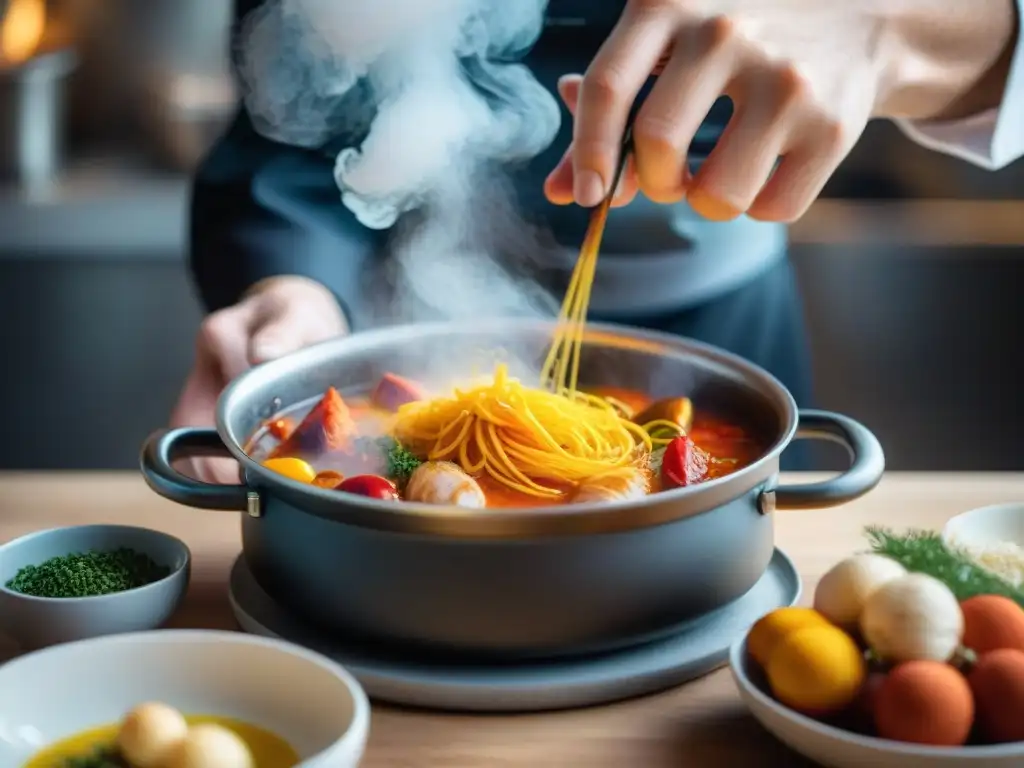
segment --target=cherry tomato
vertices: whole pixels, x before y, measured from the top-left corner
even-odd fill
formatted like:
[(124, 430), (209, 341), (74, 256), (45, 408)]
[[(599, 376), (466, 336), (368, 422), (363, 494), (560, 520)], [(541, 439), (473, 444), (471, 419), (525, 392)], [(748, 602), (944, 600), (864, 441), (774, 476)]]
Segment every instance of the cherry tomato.
[(345, 479), (342, 473), (332, 470), (323, 470), (316, 475), (312, 482), (313, 485), (329, 489), (334, 489)]
[(664, 488), (684, 487), (701, 481), (706, 477), (708, 464), (707, 455), (696, 446), (692, 439), (687, 436), (679, 436), (671, 441), (666, 447), (661, 466), (661, 480)]
[(358, 475), (347, 478), (334, 488), (336, 490), (382, 500), (397, 500), (399, 496), (396, 486), (386, 478), (376, 475)]
[(272, 437), (280, 441), (284, 440), (290, 435), (294, 428), (293, 420), (286, 418), (279, 418), (269, 423), (268, 430)]
[(299, 482), (310, 483), (314, 480), (316, 473), (314, 469), (306, 462), (301, 459), (290, 457), (270, 458), (263, 463), (263, 466), (286, 477)]

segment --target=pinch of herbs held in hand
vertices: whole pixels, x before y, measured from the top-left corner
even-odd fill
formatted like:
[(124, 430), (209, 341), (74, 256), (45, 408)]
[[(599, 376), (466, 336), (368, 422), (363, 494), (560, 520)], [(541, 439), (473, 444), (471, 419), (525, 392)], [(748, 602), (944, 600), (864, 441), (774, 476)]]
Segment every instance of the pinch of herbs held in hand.
[(109, 552), (93, 551), (54, 557), (39, 564), (22, 567), (5, 585), (9, 590), (30, 596), (48, 598), (76, 598), (106, 595), (138, 588), (163, 579), (170, 574), (170, 568), (159, 565), (146, 555), (127, 548), (122, 548)]

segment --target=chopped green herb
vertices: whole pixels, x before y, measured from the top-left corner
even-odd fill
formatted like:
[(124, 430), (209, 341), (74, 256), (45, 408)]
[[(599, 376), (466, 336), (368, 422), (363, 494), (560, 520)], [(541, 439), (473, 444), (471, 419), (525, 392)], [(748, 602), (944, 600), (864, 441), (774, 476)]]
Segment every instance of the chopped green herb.
[(66, 759), (60, 768), (129, 768), (128, 763), (123, 759), (114, 747), (99, 748), (90, 755)]
[(870, 527), (865, 531), (872, 551), (897, 561), (909, 571), (927, 574), (945, 583), (960, 601), (977, 595), (990, 594), (1005, 596), (1024, 606), (1024, 590), (1019, 589), (974, 563), (964, 554), (947, 547), (940, 534), (930, 531), (912, 530), (899, 534), (881, 527)]
[(166, 577), (170, 572), (169, 568), (158, 565), (148, 556), (127, 548), (122, 548), (109, 552), (87, 552), (55, 557), (37, 565), (23, 567), (6, 584), (7, 589), (26, 595), (49, 598), (67, 598), (105, 595), (141, 587)]
[(378, 443), (385, 454), (387, 463), (386, 475), (400, 485), (405, 483), (416, 469), (424, 462), (399, 443), (391, 438), (382, 438)]

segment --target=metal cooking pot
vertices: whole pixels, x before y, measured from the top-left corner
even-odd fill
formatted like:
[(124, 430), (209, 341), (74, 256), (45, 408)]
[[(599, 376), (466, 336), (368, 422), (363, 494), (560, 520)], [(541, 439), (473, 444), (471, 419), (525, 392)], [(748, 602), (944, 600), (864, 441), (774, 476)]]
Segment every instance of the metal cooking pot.
[[(329, 385), (344, 391), (366, 391), (386, 370), (420, 379), (443, 372), (449, 380), (490, 368), (498, 357), (534, 370), (549, 345), (554, 325), (545, 321), (499, 320), (468, 325), (448, 323), (393, 327), (331, 341), (254, 368), (231, 384), (219, 399), (216, 429), (190, 428), (157, 432), (148, 441), (140, 458), (147, 483), (161, 496), (192, 507), (241, 511), (244, 558), (258, 582), (281, 604), (327, 631), (410, 648), (500, 657), (549, 656), (605, 650), (661, 636), (742, 596), (763, 575), (773, 551), (774, 510), (834, 506), (859, 497), (878, 484), (885, 468), (882, 448), (868, 429), (844, 416), (818, 411), (798, 411), (788, 391), (768, 373), (722, 350), (669, 335), (610, 325), (588, 325), (580, 378), (586, 384), (629, 387), (658, 397), (688, 395), (702, 408), (736, 419), (761, 435), (769, 447), (758, 461), (726, 477), (628, 502), (482, 511), (373, 500), (301, 484), (267, 470), (244, 453), (243, 446), (262, 421), (287, 406), (310, 407)], [(795, 438), (838, 440), (852, 455), (849, 471), (818, 483), (778, 485), (779, 454)], [(194, 481), (171, 468), (175, 459), (226, 450), (241, 463), (242, 485), (214, 485)]]

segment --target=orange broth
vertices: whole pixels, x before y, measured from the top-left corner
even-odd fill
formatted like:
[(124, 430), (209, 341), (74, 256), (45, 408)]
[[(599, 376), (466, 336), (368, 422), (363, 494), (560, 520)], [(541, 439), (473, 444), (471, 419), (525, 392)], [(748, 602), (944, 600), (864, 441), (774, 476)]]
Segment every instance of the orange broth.
[[(735, 423), (712, 414), (696, 410), (688, 434), (696, 446), (710, 455), (705, 480), (727, 475), (752, 463), (762, 454), (763, 444), (744, 428)], [(486, 475), (475, 477), (483, 491), (489, 508), (535, 508), (566, 503), (573, 489), (567, 483), (564, 496), (556, 499), (529, 495), (504, 486)], [(348, 397), (343, 400), (358, 436), (372, 438), (386, 435), (391, 414), (373, 407), (368, 397)], [(310, 463), (317, 472), (332, 470), (345, 476), (383, 473), (383, 466), (367, 466), (364, 458), (329, 453), (314, 457)], [(617, 387), (592, 388), (591, 393), (618, 401), (636, 413), (642, 412), (656, 400), (640, 391)], [(249, 446), (251, 455), (258, 459), (265, 450), (260, 444), (268, 437), (275, 443), (283, 437), (284, 424), (293, 422), (288, 416), (274, 416), (253, 436)], [(660, 490), (660, 479), (656, 473), (652, 480), (652, 493)]]

